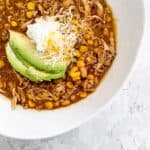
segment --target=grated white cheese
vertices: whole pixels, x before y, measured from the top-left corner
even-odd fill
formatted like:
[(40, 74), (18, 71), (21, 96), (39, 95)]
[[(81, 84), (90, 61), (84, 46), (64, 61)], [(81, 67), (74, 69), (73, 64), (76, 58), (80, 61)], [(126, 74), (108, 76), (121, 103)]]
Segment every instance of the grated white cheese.
[(28, 25), (28, 27), (27, 34), (29, 38), (33, 40), (33, 41), (36, 45), (37, 52), (41, 54), (42, 54), (41, 57), (49, 62), (54, 63), (55, 63), (60, 60), (65, 59), (72, 58), (75, 44), (76, 44), (78, 35), (75, 33), (76, 27), (69, 22), (65, 22), (65, 23), (57, 21), (56, 20), (56, 19), (53, 15), (52, 17), (40, 18), (36, 19), (36, 21), (34, 24)]

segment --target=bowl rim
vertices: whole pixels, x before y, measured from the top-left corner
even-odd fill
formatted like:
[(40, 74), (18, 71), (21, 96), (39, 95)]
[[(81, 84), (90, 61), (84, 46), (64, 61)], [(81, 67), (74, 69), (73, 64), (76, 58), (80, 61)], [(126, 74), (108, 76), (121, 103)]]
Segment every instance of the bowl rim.
[(145, 18), (145, 5), (144, 1), (141, 1), (141, 6), (142, 10), (141, 8), (143, 19), (142, 17), (143, 21), (141, 31), (141, 37), (139, 39), (139, 44), (137, 48), (137, 52), (133, 62), (130, 68), (129, 67), (129, 72), (127, 74), (125, 78), (122, 82), (118, 88), (118, 90), (116, 90), (108, 102), (103, 105), (103, 106), (98, 109), (93, 113), (89, 116), (85, 117), (84, 120), (81, 120), (75, 124), (61, 131), (54, 134), (55, 135), (48, 136), (48, 135), (35, 138), (29, 137), (28, 138), (18, 137), (16, 135), (16, 137), (6, 134), (4, 134), (0, 133), (0, 136), (2, 136), (12, 139), (23, 141), (28, 141), (33, 140), (33, 141), (37, 140), (41, 140), (54, 138), (60, 135), (62, 135), (69, 132), (69, 131), (73, 131), (71, 130), (75, 129), (84, 124), (90, 120), (103, 111), (112, 104), (115, 100), (113, 97), (115, 97), (121, 90), (123, 86), (127, 84), (134, 71), (135, 71), (138, 58), (142, 50), (141, 51), (142, 44), (144, 40), (145, 26), (146, 25)]

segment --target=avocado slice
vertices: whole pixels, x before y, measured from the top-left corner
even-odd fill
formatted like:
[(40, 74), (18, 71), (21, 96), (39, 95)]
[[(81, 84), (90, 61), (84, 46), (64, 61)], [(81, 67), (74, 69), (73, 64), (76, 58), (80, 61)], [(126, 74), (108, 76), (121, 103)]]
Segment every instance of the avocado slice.
[(21, 58), (19, 55), (19, 58), (17, 57), (9, 45), (8, 43), (6, 47), (6, 52), (8, 60), (14, 69), (21, 74), (30, 80), (34, 82), (50, 81), (52, 79), (56, 79), (62, 77), (64, 77), (65, 73), (64, 71), (61, 72), (57, 74), (52, 74), (41, 71), (38, 70), (26, 62), (25, 61), (21, 62)]
[(47, 63), (46, 60), (41, 59), (38, 55), (36, 51), (36, 49), (35, 45), (28, 37), (23, 34), (10, 30), (10, 38), (9, 42), (10, 46), (14, 52), (14, 53), (19, 55), (27, 62), (39, 70), (41, 70), (47, 72), (54, 73), (58, 73), (63, 71), (67, 69), (68, 63), (67, 61), (61, 60), (55, 63), (54, 65), (52, 64)]

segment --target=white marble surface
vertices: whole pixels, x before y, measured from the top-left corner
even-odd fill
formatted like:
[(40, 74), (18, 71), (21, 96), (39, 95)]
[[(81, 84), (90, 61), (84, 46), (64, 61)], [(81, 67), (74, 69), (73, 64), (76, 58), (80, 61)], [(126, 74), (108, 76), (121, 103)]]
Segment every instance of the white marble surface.
[(70, 132), (55, 138), (47, 140), (29, 141), (23, 141), (15, 140), (4, 137), (0, 137), (0, 150), (150, 150), (150, 43), (150, 37), (149, 39), (150, 31), (150, 0), (145, 0), (146, 16), (146, 28), (144, 38), (141, 49), (142, 49), (141, 54), (138, 59), (136, 66), (137, 66), (130, 80), (114, 98), (115, 99), (112, 105), (87, 123), (81, 126), (81, 127)]

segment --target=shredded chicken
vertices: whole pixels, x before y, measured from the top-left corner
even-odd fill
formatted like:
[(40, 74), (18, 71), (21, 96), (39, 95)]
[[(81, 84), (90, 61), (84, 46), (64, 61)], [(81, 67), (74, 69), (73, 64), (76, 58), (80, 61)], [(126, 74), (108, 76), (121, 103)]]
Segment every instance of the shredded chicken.
[(12, 95), (13, 97), (11, 103), (12, 110), (13, 109), (15, 109), (18, 101), (19, 99), (19, 95), (17, 91), (16, 92), (16, 88), (15, 87), (12, 91)]
[(1, 95), (2, 94), (6, 94), (6, 91), (5, 91), (1, 89), (0, 90)]
[(88, 5), (88, 0), (82, 0), (82, 2), (84, 6), (85, 10), (85, 14), (86, 16), (91, 14), (91, 10), (89, 4)]
[(97, 7), (97, 12), (98, 16), (102, 17), (103, 16), (104, 10), (103, 6), (100, 2), (99, 0), (94, 0), (94, 2), (98, 8)]

